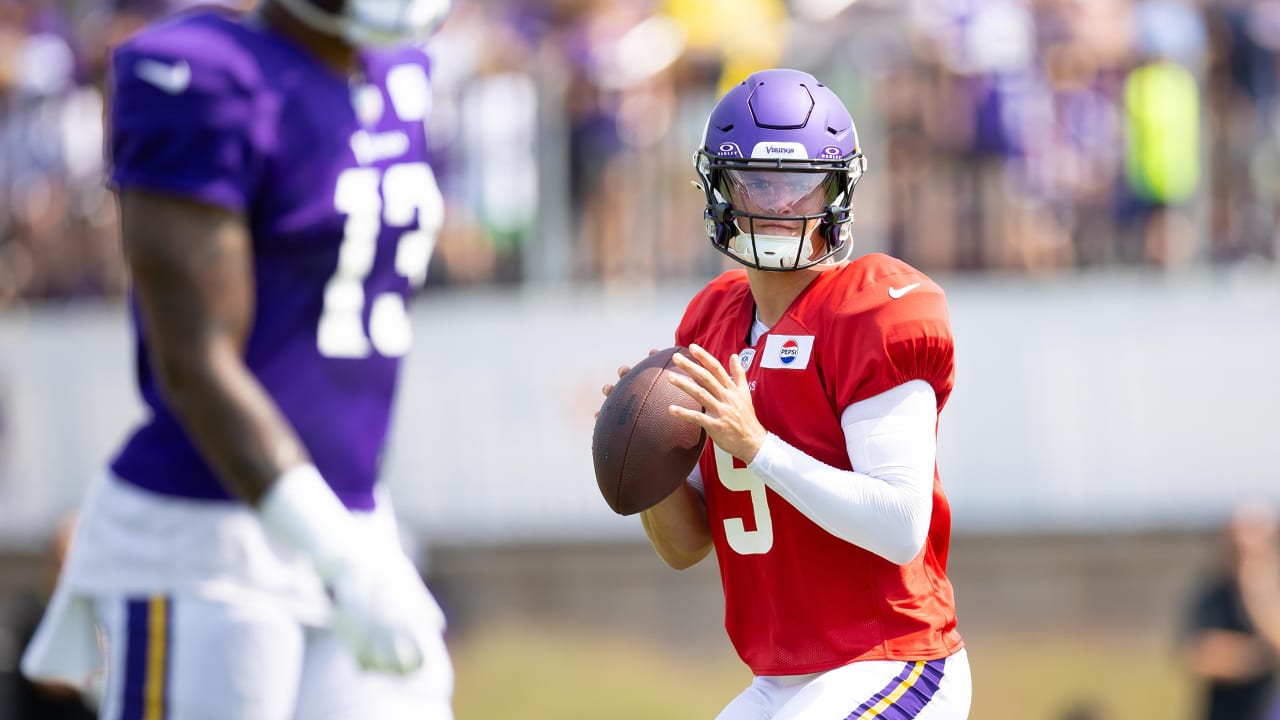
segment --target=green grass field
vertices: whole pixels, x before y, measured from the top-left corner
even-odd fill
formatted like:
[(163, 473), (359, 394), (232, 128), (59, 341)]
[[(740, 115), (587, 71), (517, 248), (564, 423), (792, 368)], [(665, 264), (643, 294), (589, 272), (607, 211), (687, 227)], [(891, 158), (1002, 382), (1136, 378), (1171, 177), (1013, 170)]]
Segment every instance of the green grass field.
[[(727, 646), (696, 652), (674, 652), (644, 638), (600, 636), (579, 630), (542, 628), (509, 624), (478, 629), (451, 641), (457, 673), (455, 704), (457, 720), (488, 720), (518, 716), (522, 720), (678, 720), (709, 719), (749, 682), (749, 675)], [(967, 639), (974, 680), (973, 720), (1059, 720), (1070, 706), (1086, 702), (1099, 710), (1090, 720), (1190, 720), (1188, 680), (1177, 665), (1170, 642), (1064, 634), (1037, 638), (971, 635)]]

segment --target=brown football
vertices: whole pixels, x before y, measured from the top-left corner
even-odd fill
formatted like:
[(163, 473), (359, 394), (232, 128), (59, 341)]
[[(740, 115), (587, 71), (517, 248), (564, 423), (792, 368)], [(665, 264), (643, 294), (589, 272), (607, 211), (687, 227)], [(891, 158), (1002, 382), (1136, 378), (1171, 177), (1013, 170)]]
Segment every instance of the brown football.
[(602, 406), (594, 427), (592, 447), (595, 474), (600, 491), (609, 506), (620, 515), (631, 515), (651, 507), (668, 496), (686, 479), (696, 465), (705, 441), (705, 433), (700, 427), (670, 415), (668, 407), (674, 404), (701, 411), (703, 407), (667, 379), (667, 374), (673, 372), (684, 374), (671, 360), (676, 352), (692, 357), (685, 347), (671, 347), (648, 356), (620, 378)]

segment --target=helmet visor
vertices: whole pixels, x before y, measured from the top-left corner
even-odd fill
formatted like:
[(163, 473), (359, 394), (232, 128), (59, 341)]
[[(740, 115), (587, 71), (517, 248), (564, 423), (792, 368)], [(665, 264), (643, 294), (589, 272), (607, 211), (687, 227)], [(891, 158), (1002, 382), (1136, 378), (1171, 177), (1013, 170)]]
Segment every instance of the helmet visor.
[(827, 189), (831, 174), (823, 172), (784, 172), (764, 170), (726, 170), (728, 199), (736, 210), (752, 213), (772, 214), (776, 213), (801, 215), (821, 213), (827, 200)]

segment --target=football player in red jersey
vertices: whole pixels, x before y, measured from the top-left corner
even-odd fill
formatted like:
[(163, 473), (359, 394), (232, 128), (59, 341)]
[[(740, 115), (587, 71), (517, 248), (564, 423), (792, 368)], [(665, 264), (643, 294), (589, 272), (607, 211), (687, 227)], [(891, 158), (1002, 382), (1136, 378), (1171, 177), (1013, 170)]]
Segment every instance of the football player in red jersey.
[(670, 376), (706, 408), (701, 413), (672, 406), (672, 413), (707, 430), (709, 442), (689, 482), (640, 517), (659, 556), (678, 570), (693, 565), (716, 548), (726, 605), (725, 629), (756, 678), (718, 717), (722, 720), (958, 719), (968, 717), (971, 695), (970, 673), (946, 571), (951, 519), (935, 464), (937, 420), (954, 384), (953, 342), (943, 292), (930, 278), (897, 259), (876, 253), (849, 260), (850, 194), (866, 167), (850, 114), (834, 93), (806, 73), (782, 69), (757, 72), (726, 94), (712, 110), (695, 163), (707, 201), (704, 218), (714, 247), (746, 266), (717, 277), (690, 302), (675, 337), (697, 360), (676, 359), (690, 377)]

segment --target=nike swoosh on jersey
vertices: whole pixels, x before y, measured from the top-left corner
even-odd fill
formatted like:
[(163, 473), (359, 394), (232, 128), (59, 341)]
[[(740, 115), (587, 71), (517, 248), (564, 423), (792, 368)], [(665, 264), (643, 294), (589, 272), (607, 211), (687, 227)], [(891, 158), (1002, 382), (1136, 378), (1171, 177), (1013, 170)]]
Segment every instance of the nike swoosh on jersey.
[(178, 95), (182, 93), (189, 87), (191, 79), (191, 67), (184, 59), (170, 65), (150, 58), (145, 58), (138, 61), (134, 67), (135, 74), (142, 80), (171, 95)]
[(900, 288), (896, 288), (891, 285), (888, 289), (888, 293), (891, 298), (896, 299), (900, 298), (914, 289), (920, 286), (921, 283), (917, 282)]

